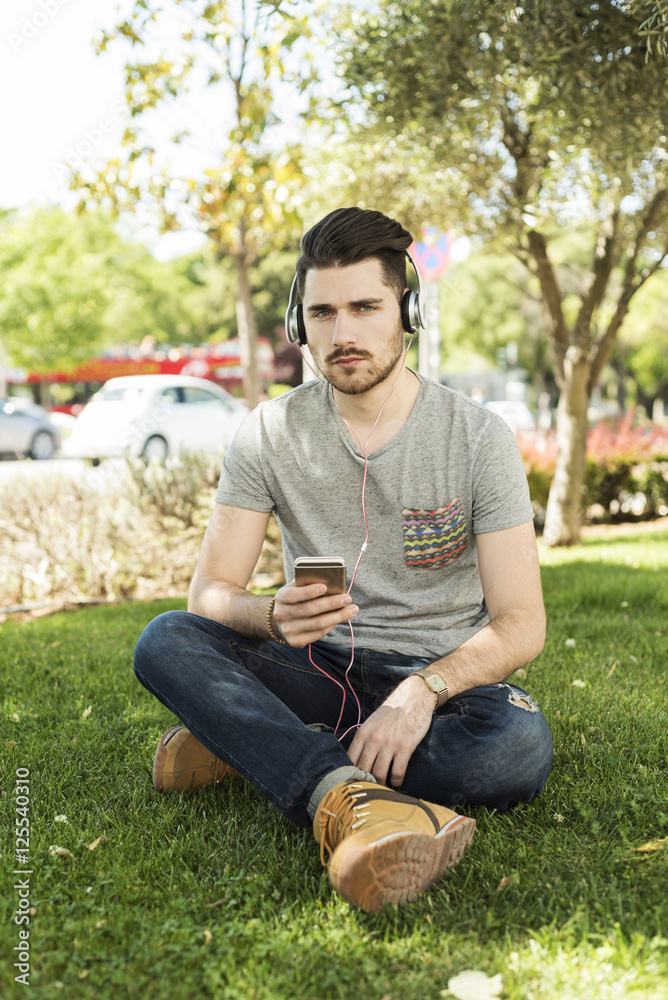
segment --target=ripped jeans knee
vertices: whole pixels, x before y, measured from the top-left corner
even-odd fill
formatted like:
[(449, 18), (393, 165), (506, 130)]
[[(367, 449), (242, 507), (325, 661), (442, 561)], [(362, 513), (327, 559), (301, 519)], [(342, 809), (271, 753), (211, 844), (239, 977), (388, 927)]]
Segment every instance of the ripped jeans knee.
[(508, 702), (529, 712), (534, 713), (539, 711), (539, 707), (533, 698), (528, 694), (520, 691), (516, 688), (506, 682), (496, 684), (499, 689), (507, 688), (509, 692), (508, 697)]

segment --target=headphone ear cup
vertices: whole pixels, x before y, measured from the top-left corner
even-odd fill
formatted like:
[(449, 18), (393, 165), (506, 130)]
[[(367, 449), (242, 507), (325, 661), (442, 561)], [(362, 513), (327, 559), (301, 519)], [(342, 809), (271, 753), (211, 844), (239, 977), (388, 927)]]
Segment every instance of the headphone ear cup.
[(301, 304), (290, 309), (287, 314), (286, 331), (288, 336), (288, 340), (292, 343), (296, 343), (300, 345), (306, 345), (306, 333), (303, 318), (303, 312)]
[(401, 318), (404, 331), (411, 333), (415, 333), (419, 324), (417, 304), (417, 295), (415, 291), (409, 290), (404, 293), (401, 303)]
[(409, 315), (409, 299), (411, 292), (406, 290), (402, 298), (400, 307), (402, 324), (404, 331), (410, 332)]
[(298, 338), (299, 345), (305, 346), (307, 342), (305, 326), (303, 316), (303, 308), (301, 304), (296, 305), (296, 322)]

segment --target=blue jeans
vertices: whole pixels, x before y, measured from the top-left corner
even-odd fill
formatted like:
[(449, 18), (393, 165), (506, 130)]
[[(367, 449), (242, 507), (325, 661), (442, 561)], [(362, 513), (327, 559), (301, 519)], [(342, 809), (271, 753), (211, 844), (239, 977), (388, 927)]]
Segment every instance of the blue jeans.
[[(354, 737), (354, 730), (341, 743), (332, 732), (312, 730), (308, 724), (319, 723), (335, 728), (342, 703), (342, 690), (310, 664), (307, 651), (269, 641), (250, 639), (213, 620), (184, 611), (170, 611), (149, 622), (135, 649), (134, 671), (139, 681), (182, 721), (203, 745), (250, 780), (286, 817), (303, 826), (310, 822), (307, 806), (315, 786), (331, 771), (352, 764), (345, 751)], [(501, 683), (468, 690), (450, 699), (433, 717), (431, 728), (410, 758), (402, 788), (407, 794), (445, 805), (483, 804), (502, 810), (517, 802), (529, 802), (542, 791), (552, 763), (552, 741), (547, 721), (529, 694), (514, 685)], [(393, 689), (412, 672), (433, 660), (357, 648), (349, 676), (361, 704), (363, 722), (386, 698)], [(312, 646), (313, 660), (343, 685), (351, 649), (317, 641)], [(357, 722), (357, 706), (349, 689), (339, 735)]]

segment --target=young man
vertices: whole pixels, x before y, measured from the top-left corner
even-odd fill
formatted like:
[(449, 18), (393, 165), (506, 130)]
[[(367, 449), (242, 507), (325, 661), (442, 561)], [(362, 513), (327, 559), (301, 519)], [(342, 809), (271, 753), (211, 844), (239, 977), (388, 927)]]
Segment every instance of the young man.
[[(484, 803), (499, 809), (534, 798), (542, 789), (552, 762), (552, 743), (547, 722), (530, 695), (503, 679), (536, 657), (543, 647), (545, 624), (532, 511), (521, 458), (512, 434), (497, 415), (404, 367), (405, 332), (418, 325), (404, 297), (410, 233), (381, 213), (350, 208), (332, 212), (304, 236), (297, 272), (301, 329), (322, 376), (256, 408), (246, 419), (225, 458), (213, 513), (191, 586), (188, 611), (163, 614), (148, 625), (137, 646), (134, 668), (139, 681), (184, 722), (163, 733), (153, 763), (157, 790), (189, 790), (239, 771), (292, 821), (312, 825), (333, 886), (346, 899), (368, 910), (412, 900), (460, 859), (476, 823), (447, 806)], [(350, 595), (324, 595), (322, 585), (295, 586), (292, 562), (299, 555), (344, 555), (350, 580), (369, 526), (368, 539)], [(281, 526), (287, 580), (272, 601), (247, 592), (272, 510)], [(347, 675), (361, 705), (361, 726), (351, 691), (341, 709), (352, 645), (349, 622), (354, 625), (355, 653)]]

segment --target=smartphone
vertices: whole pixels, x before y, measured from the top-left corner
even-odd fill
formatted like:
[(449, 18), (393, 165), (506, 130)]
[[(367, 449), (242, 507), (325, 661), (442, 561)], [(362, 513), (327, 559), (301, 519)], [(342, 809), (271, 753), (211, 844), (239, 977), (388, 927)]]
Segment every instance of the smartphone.
[(320, 556), (308, 557), (297, 557), (294, 562), (295, 582), (296, 586), (303, 586), (315, 583), (325, 583), (327, 587), (327, 595), (341, 594), (346, 592), (345, 561), (343, 557), (335, 556)]

